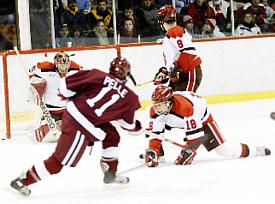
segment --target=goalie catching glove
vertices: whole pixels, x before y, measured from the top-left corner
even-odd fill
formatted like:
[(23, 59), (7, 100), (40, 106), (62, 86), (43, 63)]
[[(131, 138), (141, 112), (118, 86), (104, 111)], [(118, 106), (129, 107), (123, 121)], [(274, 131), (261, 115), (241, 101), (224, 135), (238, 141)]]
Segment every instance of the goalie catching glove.
[(174, 162), (175, 165), (189, 165), (191, 164), (193, 160), (196, 155), (196, 150), (194, 149), (182, 149), (181, 153), (180, 154)]
[(30, 83), (35, 90), (36, 90), (38, 95), (39, 95), (40, 100), (41, 100), (44, 94), (46, 86), (46, 81), (45, 79), (34, 76), (33, 75), (30, 79)]

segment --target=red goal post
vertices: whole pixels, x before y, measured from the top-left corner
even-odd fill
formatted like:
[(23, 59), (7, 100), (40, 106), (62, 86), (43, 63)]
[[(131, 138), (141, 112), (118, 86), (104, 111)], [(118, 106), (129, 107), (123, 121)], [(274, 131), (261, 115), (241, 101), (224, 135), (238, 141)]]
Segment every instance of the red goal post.
[[(152, 81), (152, 77), (161, 65), (162, 51), (160, 48), (160, 43), (152, 42), (146, 42), (142, 43), (101, 46), (74, 47), (51, 49), (42, 49), (23, 51), (19, 51), (19, 57), (15, 51), (9, 51), (2, 53), (2, 58), (0, 57), (0, 67), (2, 59), (2, 67), (0, 74), (0, 78), (3, 78), (2, 85), (0, 85), (0, 109), (1, 113), (0, 122), (0, 138), (5, 138), (9, 139), (16, 135), (24, 135), (29, 132), (31, 126), (37, 123), (37, 106), (34, 106), (27, 101), (29, 92), (27, 84), (29, 83), (25, 76), (25, 71), (35, 65), (39, 62), (47, 60), (53, 62), (54, 55), (59, 51), (63, 50), (70, 54), (72, 60), (79, 64), (85, 69), (98, 68), (104, 71), (108, 71), (111, 60), (118, 56), (126, 57), (130, 63), (132, 72), (138, 84), (143, 84), (142, 82)], [(143, 86), (137, 86), (135, 90), (140, 97), (142, 105), (147, 103), (148, 98), (150, 98), (153, 88), (152, 82)], [(130, 87), (133, 88), (131, 83), (129, 82)]]
[(26, 134), (30, 127), (37, 123), (37, 110), (38, 106), (32, 105), (28, 100), (29, 92), (28, 87), (28, 83), (24, 69), (29, 69), (39, 62), (47, 60), (53, 62), (53, 58), (56, 53), (57, 52), (62, 50), (74, 55), (70, 59), (83, 66), (83, 69), (98, 68), (102, 68), (105, 72), (108, 69), (110, 61), (117, 56), (120, 56), (120, 46), (111, 45), (109, 46), (75, 47), (56, 49), (43, 49), (23, 51), (19, 51), (20, 56), (17, 55), (15, 51), (8, 51), (1, 54), (2, 64), (2, 69), (0, 73), (0, 76), (3, 80), (0, 86), (1, 90), (0, 99), (0, 112), (1, 110), (0, 122), (1, 126), (0, 137), (3, 139), (7, 138), (8, 139), (16, 135)]

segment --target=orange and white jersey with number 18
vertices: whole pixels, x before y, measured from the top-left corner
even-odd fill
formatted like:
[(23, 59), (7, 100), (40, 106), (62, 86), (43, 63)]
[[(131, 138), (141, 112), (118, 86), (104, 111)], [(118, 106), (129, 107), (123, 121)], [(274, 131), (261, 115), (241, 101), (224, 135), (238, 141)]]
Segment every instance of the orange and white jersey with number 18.
[(157, 115), (154, 111), (152, 107), (150, 111), (150, 116), (153, 121), (152, 130), (152, 136), (156, 138), (165, 133), (165, 130), (169, 130), (175, 128), (185, 129), (186, 139), (191, 140), (204, 136), (203, 125), (205, 123), (209, 121), (207, 120), (212, 120), (211, 114), (207, 110), (207, 103), (204, 98), (199, 96), (192, 92), (185, 91), (181, 92), (174, 92), (173, 105), (172, 109), (168, 115)]

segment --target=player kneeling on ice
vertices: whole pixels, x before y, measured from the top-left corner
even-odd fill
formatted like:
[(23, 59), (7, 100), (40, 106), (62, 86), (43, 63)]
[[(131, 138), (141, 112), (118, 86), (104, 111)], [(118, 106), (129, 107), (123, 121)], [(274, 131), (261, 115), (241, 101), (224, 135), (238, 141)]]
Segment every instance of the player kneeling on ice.
[[(30, 70), (31, 95), (32, 101), (42, 109), (43, 115), (40, 122), (40, 126), (34, 131), (35, 135), (35, 140), (39, 142), (56, 142), (61, 134), (60, 130), (61, 122), (61, 118), (66, 107), (66, 100), (62, 100), (62, 99), (59, 95), (59, 87), (60, 81), (63, 77), (71, 75), (75, 73), (81, 69), (79, 65), (74, 62), (70, 60), (69, 55), (63, 51), (59, 51), (61, 52), (56, 53), (54, 59), (54, 63), (48, 61), (40, 62)], [(33, 133), (30, 134), (33, 136)]]
[(117, 175), (118, 157), (118, 147), (120, 140), (120, 136), (117, 130), (111, 123), (111, 121), (117, 121), (122, 128), (133, 134), (141, 134), (142, 130), (140, 121), (135, 119), (135, 113), (140, 107), (138, 96), (124, 84), (130, 75), (130, 65), (125, 58), (115, 58), (110, 65), (109, 74), (97, 69), (87, 70), (82, 70), (61, 80), (60, 92), (64, 97), (68, 98), (67, 106), (62, 118), (62, 125), (61, 129), (62, 133), (57, 143), (56, 149), (50, 157), (42, 162), (34, 165), (27, 171), (22, 174), (11, 182), (11, 187), (24, 195), (30, 195), (30, 190), (28, 186), (39, 181), (44, 179), (50, 175), (59, 173), (64, 166), (75, 167), (82, 156), (86, 147), (92, 142), (102, 141), (102, 156), (100, 162), (104, 175), (103, 181), (107, 184), (112, 183), (124, 184), (129, 182), (129, 177)]
[(263, 156), (270, 155), (271, 153), (270, 149), (266, 147), (253, 147), (246, 144), (230, 142), (224, 139), (215, 121), (207, 108), (206, 100), (192, 92), (185, 91), (181, 92), (173, 92), (171, 88), (163, 85), (157, 86), (152, 95), (152, 106), (150, 111), (151, 123), (151, 128), (149, 146), (145, 154), (145, 161), (148, 167), (154, 167), (158, 166), (162, 140), (167, 140), (164, 136), (166, 130), (173, 128), (185, 129), (185, 138), (186, 144), (182, 145), (182, 149), (179, 155), (174, 162), (175, 165), (190, 165), (196, 155), (196, 151), (201, 144), (209, 151), (214, 149), (219, 155), (231, 158), (236, 158), (252, 156)]

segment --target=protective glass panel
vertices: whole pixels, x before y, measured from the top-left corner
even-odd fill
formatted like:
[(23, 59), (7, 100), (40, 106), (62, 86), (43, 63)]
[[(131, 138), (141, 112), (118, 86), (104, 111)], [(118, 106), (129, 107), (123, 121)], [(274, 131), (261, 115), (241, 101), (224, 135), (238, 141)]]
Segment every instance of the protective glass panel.
[(29, 3), (30, 21), (31, 39), (32, 43), (32, 47), (33, 49), (38, 48), (42, 48), (51, 47), (51, 31), (50, 4), (50, 0), (30, 0)]
[(16, 17), (15, 12), (16, 14), (15, 4), (15, 0), (12, 0), (8, 1), (0, 1), (1, 2), (0, 5), (0, 50), (13, 50), (13, 46), (17, 46)]

